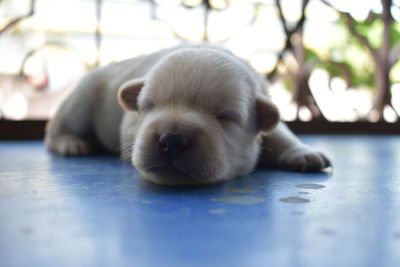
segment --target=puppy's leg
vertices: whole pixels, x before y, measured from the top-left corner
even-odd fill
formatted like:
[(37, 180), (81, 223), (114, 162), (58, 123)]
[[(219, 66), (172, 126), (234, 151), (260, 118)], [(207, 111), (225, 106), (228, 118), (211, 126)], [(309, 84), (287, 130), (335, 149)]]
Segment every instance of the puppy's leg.
[(260, 153), (259, 164), (261, 166), (269, 166), (296, 171), (320, 171), (323, 169), (331, 166), (329, 159), (324, 154), (302, 143), (287, 127), (284, 123), (280, 122), (271, 134), (263, 136), (261, 154)]
[(90, 78), (85, 78), (65, 101), (64, 101), (53, 119), (47, 124), (46, 129), (45, 143), (48, 149), (61, 155), (68, 156), (76, 156), (89, 154), (93, 152), (93, 147), (94, 141), (91, 134), (92, 130), (92, 102), (94, 101), (92, 93), (92, 89), (87, 87), (94, 86), (90, 82)]

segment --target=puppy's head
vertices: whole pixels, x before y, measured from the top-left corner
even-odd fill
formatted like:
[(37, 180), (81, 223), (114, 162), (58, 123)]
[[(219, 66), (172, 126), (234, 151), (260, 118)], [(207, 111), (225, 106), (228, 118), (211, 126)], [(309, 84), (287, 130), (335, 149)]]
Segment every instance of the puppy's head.
[(182, 185), (210, 184), (230, 179), (237, 176), (246, 174), (252, 170), (257, 162), (259, 150), (258, 134), (262, 131), (269, 131), (277, 124), (279, 117), (277, 109), (265, 96), (256, 92), (250, 72), (236, 59), (224, 52), (210, 50), (184, 49), (170, 55), (159, 63), (146, 78), (129, 81), (121, 86), (118, 96), (119, 102), (124, 109), (138, 112), (138, 118), (135, 126), (132, 162), (144, 178), (159, 184)]

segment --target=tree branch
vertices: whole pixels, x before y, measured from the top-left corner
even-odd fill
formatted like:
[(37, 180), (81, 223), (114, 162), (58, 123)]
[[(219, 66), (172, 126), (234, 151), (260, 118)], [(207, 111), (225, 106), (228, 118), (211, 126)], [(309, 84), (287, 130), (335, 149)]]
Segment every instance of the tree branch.
[(276, 76), (278, 68), (279, 63), (283, 60), (283, 56), (287, 51), (292, 49), (292, 45), (291, 41), (293, 34), (299, 30), (303, 25), (305, 21), (306, 17), (305, 16), (305, 10), (308, 4), (309, 0), (304, 0), (302, 1), (302, 5), (301, 16), (299, 20), (293, 28), (289, 30), (286, 19), (284, 17), (282, 8), (280, 0), (275, 0), (276, 5), (278, 9), (278, 13), (285, 35), (285, 44), (283, 48), (278, 54), (277, 58), (277, 62), (273, 70), (268, 74), (267, 75), (267, 79), (272, 81), (276, 79)]
[(379, 60), (379, 54), (377, 50), (372, 47), (367, 38), (359, 33), (354, 26), (354, 20), (348, 12), (339, 11), (339, 10), (335, 8), (332, 4), (325, 0), (321, 0), (321, 2), (337, 11), (343, 19), (350, 33), (358, 40), (360, 44), (367, 48), (367, 49), (375, 61), (378, 62)]
[(291, 31), (291, 35), (299, 30), (303, 25), (305, 21), (306, 17), (305, 16), (305, 10), (309, 2), (309, 0), (303, 0), (302, 3), (302, 5), (301, 16), (299, 20), (295, 26)]
[(37, 0), (31, 0), (30, 5), (30, 9), (28, 13), (26, 14), (11, 20), (11, 21), (6, 24), (1, 30), (0, 28), (0, 35), (7, 31), (8, 30), (13, 27), (21, 21), (27, 18), (32, 16), (34, 14), (35, 10), (35, 1)]
[(359, 42), (361, 44), (366, 47), (369, 52), (374, 59), (377, 60), (378, 58), (378, 51), (373, 48), (365, 36), (361, 35), (359, 32), (358, 33), (354, 26), (354, 20), (351, 16), (351, 15), (345, 12), (340, 12), (341, 16), (343, 17), (348, 29), (352, 34)]
[(379, 52), (381, 57), (382, 62), (385, 62), (386, 67), (389, 67), (390, 61), (390, 53), (391, 35), (391, 31), (393, 19), (391, 12), (392, 0), (381, 0), (382, 5), (383, 9), (381, 16), (384, 26), (382, 40), (382, 44)]
[(281, 21), (284, 32), (286, 36), (286, 39), (290, 39), (291, 36), (304, 24), (305, 18), (305, 11), (306, 7), (308, 4), (309, 0), (303, 0), (302, 3), (301, 16), (299, 20), (293, 28), (294, 29), (289, 30), (286, 19), (284, 17), (282, 8), (280, 0), (275, 0), (276, 5), (278, 9), (278, 13), (280, 21)]
[(281, 1), (279, 0), (275, 0), (275, 3), (278, 9), (278, 12), (279, 18), (281, 22), (285, 35), (287, 36), (289, 35), (289, 31), (287, 26), (287, 22), (285, 18), (284, 17), (282, 8), (281, 3)]
[(329, 60), (329, 61), (325, 63), (330, 64), (336, 67), (341, 72), (342, 76), (341, 78), (343, 78), (346, 84), (346, 89), (349, 89), (352, 85), (353, 87), (352, 80), (352, 74), (350, 69), (342, 62), (338, 62), (331, 60)]

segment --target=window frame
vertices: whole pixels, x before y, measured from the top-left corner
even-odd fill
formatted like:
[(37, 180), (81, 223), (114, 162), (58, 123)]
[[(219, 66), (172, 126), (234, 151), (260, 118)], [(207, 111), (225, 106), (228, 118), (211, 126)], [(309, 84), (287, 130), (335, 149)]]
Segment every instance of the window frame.
[[(351, 135), (358, 134), (363, 135), (374, 134), (400, 134), (400, 123), (376, 122), (377, 123), (367, 122), (341, 122), (319, 121), (311, 121), (307, 122), (301, 121), (290, 121), (286, 123), (293, 132), (297, 134), (329, 134), (342, 135), (351, 134)], [(43, 139), (45, 132), (45, 127), (48, 120), (27, 120), (17, 121), (0, 119), (0, 140), (34, 140)]]

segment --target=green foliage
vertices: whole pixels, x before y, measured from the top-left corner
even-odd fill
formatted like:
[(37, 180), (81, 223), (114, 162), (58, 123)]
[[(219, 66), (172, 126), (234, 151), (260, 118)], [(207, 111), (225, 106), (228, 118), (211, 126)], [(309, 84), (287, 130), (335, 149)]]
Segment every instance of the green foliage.
[[(375, 49), (379, 49), (382, 44), (382, 38), (384, 26), (383, 22), (380, 18), (380, 14), (373, 14), (373, 19), (369, 18), (364, 21), (353, 20), (356, 30), (362, 35), (366, 37), (369, 42)], [(391, 29), (391, 48), (400, 40), (400, 25), (398, 21), (393, 21)]]
[(317, 67), (322, 69), (328, 72), (331, 77), (338, 77), (346, 79), (346, 73), (349, 73), (350, 78), (348, 86), (354, 87), (355, 88), (363, 86), (372, 89), (374, 84), (373, 75), (371, 68), (367, 67), (359, 69), (354, 67), (353, 63), (348, 61), (339, 62), (331, 61), (329, 62), (321, 62)]
[[(327, 48), (329, 52), (327, 57), (322, 57), (318, 51), (306, 51), (306, 57), (316, 56), (320, 58), (319, 63), (317, 67), (323, 69), (328, 72), (331, 77), (337, 77), (346, 78), (345, 73), (350, 75), (349, 86), (356, 88), (359, 87), (374, 88), (374, 63), (367, 49), (350, 33), (344, 20), (344, 16), (339, 16), (335, 24), (344, 34), (342, 39), (335, 40), (331, 47)], [(383, 28), (383, 23), (378, 14), (370, 14), (369, 18), (364, 21), (359, 21), (353, 20), (353, 24), (357, 32), (366, 38), (375, 49), (381, 47)], [(400, 40), (400, 27), (398, 22), (394, 22), (392, 29), (392, 43), (393, 45)]]
[(357, 32), (361, 34), (362, 36), (366, 37), (369, 43), (376, 49), (380, 47), (382, 43), (383, 23), (381, 19), (380, 18), (379, 14), (371, 13), (369, 17), (365, 20), (364, 21), (360, 21), (353, 19), (353, 24)]
[(391, 32), (391, 47), (392, 47), (398, 43), (399, 41), (400, 43), (400, 23), (396, 21), (394, 21), (392, 25)]
[[(361, 44), (357, 38), (351, 34), (345, 21), (345, 15), (340, 15), (337, 20), (333, 22), (339, 37), (334, 39), (330, 44), (329, 47), (316, 49), (305, 48), (305, 61), (308, 62), (314, 61), (318, 63), (315, 67), (325, 70), (332, 77), (340, 77), (348, 81), (350, 86), (354, 88), (364, 87), (373, 90), (375, 86), (374, 81), (375, 64), (369, 52), (365, 46)], [(380, 14), (375, 13), (371, 13), (365, 21), (359, 21), (352, 19), (353, 26), (358, 33), (366, 38), (373, 48), (378, 50), (382, 45), (384, 25)], [(391, 48), (400, 42), (400, 22), (393, 20), (391, 30)], [(400, 82), (400, 60), (393, 68), (391, 72), (391, 82)], [(284, 79), (285, 87), (289, 88), (292, 82), (289, 76)]]
[(294, 90), (293, 89), (295, 84), (294, 83), (293, 77), (291, 77), (291, 76), (287, 74), (282, 77), (283, 87), (285, 89), (288, 91)]
[(400, 82), (400, 61), (398, 61), (392, 68), (390, 74), (390, 78), (392, 82), (396, 83)]
[(317, 52), (314, 51), (308, 48), (305, 48), (304, 54), (305, 62), (309, 62), (308, 61), (317, 59), (319, 62), (319, 58), (320, 58), (317, 53)]

